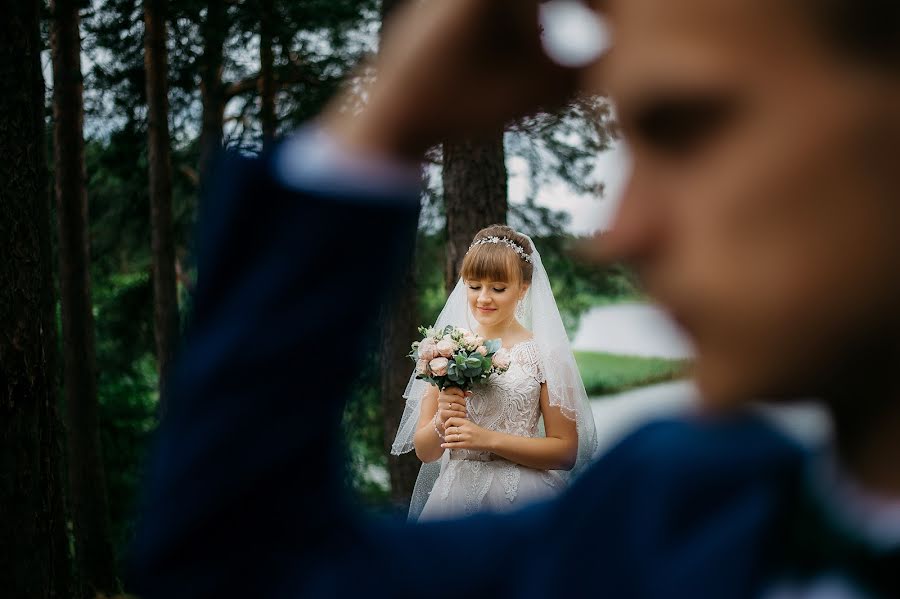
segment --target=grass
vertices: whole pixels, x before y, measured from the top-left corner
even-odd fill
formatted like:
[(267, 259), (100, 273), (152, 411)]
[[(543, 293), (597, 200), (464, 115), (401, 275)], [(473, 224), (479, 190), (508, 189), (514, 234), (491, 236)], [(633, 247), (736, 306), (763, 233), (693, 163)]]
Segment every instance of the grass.
[(690, 360), (675, 360), (660, 358), (650, 358), (594, 352), (576, 351), (575, 356), (588, 396), (608, 395), (643, 386), (671, 381), (685, 377), (690, 364)]

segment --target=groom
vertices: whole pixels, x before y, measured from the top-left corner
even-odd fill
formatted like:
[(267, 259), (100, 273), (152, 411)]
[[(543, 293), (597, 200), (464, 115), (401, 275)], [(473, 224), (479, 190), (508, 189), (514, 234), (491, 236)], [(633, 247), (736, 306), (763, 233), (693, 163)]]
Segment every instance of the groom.
[[(168, 408), (151, 464), (132, 563), (134, 588), (145, 597), (439, 597), (596, 595), (606, 597), (900, 597), (900, 404), (894, 367), (900, 358), (900, 203), (897, 199), (900, 147), (900, 17), (896, 4), (874, 0), (610, 0), (603, 5), (616, 44), (604, 61), (582, 72), (567, 71), (549, 62), (540, 50), (535, 0), (434, 0), (415, 7), (394, 24), (366, 111), (349, 119), (336, 106), (318, 122), (260, 159), (226, 158), (202, 216), (195, 316), (180, 360), (170, 374)], [(557, 501), (512, 515), (415, 526), (360, 517), (342, 497), (337, 435), (342, 396), (359, 360), (358, 349), (411, 250), (418, 212), (417, 164), (426, 148), (441, 140), (490, 131), (512, 117), (560, 102), (578, 86), (612, 97), (635, 164), (615, 226), (595, 251), (607, 258), (627, 260), (691, 335), (697, 348), (696, 376), (709, 416), (646, 426), (603, 457)], [(752, 398), (785, 399), (806, 396), (823, 397), (835, 421), (835, 446), (809, 454), (737, 408)]]

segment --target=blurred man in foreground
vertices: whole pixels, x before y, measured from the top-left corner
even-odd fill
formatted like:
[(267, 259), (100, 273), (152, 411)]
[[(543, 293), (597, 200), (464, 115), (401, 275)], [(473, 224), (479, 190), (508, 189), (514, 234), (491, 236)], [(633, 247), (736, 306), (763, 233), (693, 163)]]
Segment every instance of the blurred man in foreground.
[[(394, 24), (367, 110), (352, 119), (335, 110), (260, 160), (231, 159), (222, 166), (216, 205), (203, 215), (196, 314), (180, 363), (171, 374), (169, 408), (154, 455), (134, 558), (135, 580), (144, 596), (556, 596), (585, 591), (604, 597), (900, 597), (900, 406), (893, 367), (900, 358), (900, 278), (900, 202), (895, 199), (900, 121), (900, 11), (892, 3), (852, 0), (610, 0), (603, 7), (615, 44), (605, 60), (580, 73), (556, 66), (541, 53), (534, 0), (431, 0)], [(411, 247), (418, 208), (415, 165), (426, 148), (444, 139), (488, 131), (514, 117), (562, 102), (578, 86), (608, 93), (616, 104), (635, 165), (617, 220), (598, 253), (634, 264), (651, 294), (669, 308), (696, 342), (696, 378), (707, 408), (705, 416), (648, 425), (618, 445), (557, 501), (504, 518), (486, 517), (422, 526), (359, 520), (341, 499), (337, 433), (347, 356), (366, 332)], [(754, 398), (786, 399), (823, 397), (835, 419), (835, 446), (810, 453), (738, 408)], [(422, 555), (433, 561), (433, 570), (416, 567)]]

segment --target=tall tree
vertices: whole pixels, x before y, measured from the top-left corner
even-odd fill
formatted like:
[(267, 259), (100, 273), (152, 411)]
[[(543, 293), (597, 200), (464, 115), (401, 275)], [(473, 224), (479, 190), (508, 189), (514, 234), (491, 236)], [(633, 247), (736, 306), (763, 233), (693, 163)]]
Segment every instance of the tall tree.
[[(420, 463), (413, 453), (397, 456), (390, 454), (391, 445), (396, 434), (405, 405), (402, 397), (408, 381), (411, 364), (406, 356), (417, 333), (418, 319), (418, 289), (414, 264), (412, 259), (405, 273), (392, 302), (384, 307), (382, 315), (381, 368), (380, 394), (382, 402), (382, 415), (385, 453), (388, 457), (388, 471), (390, 480), (392, 501), (397, 504), (408, 505), (415, 483)], [(382, 31), (394, 10), (401, 4), (403, 0), (384, 0), (382, 7)]]
[(274, 49), (276, 17), (277, 18), (275, 0), (261, 0), (260, 23), (260, 116), (262, 128), (264, 150), (269, 147), (275, 139), (277, 128), (275, 67)]
[(508, 207), (508, 191), (504, 144), (504, 131), (498, 130), (493, 137), (481, 140), (446, 143), (443, 149), (443, 192), (448, 240), (445, 284), (449, 294), (458, 280), (462, 260), (475, 234), (479, 229), (492, 224), (506, 223)]
[(64, 376), (71, 512), (74, 524), (75, 554), (78, 574), (84, 586), (83, 595), (90, 597), (117, 590), (114, 555), (110, 532), (106, 486), (99, 439), (94, 321), (91, 301), (90, 260), (83, 124), (83, 82), (80, 62), (81, 54), (79, 0), (51, 0), (51, 43), (53, 78), (54, 149), (56, 173), (55, 183), (59, 241), (59, 272), (62, 316)]
[(228, 36), (227, 5), (221, 0), (208, 0), (206, 7), (206, 18), (203, 24), (203, 54), (201, 60), (200, 84), (202, 108), (202, 119), (200, 143), (200, 181), (205, 182), (212, 159), (221, 146), (223, 133), (226, 98), (223, 77), (225, 42)]
[(4, 3), (0, 29), (0, 80), (15, 83), (0, 95), (0, 219), (0, 320), (3, 324), (0, 340), (0, 535), (0, 587), (6, 597), (71, 597), (71, 568), (63, 502), (61, 428), (56, 410), (56, 327), (51, 255), (51, 220), (45, 145), (44, 102), (44, 82), (41, 71), (40, 0), (24, 0)]
[(161, 384), (161, 399), (165, 402), (164, 375), (167, 371), (173, 355), (179, 332), (175, 259), (175, 249), (172, 216), (172, 176), (170, 138), (168, 120), (168, 103), (167, 4), (167, 0), (145, 0), (144, 6), (145, 44), (144, 56), (148, 113), (148, 155), (152, 262), (154, 301), (154, 318), (157, 358)]

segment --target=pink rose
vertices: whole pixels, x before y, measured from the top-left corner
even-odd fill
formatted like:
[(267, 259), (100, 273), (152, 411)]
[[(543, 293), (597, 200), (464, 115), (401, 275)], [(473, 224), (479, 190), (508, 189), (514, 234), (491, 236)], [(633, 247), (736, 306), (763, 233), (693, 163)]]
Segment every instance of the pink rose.
[(449, 360), (443, 357), (439, 357), (432, 360), (428, 364), (434, 376), (446, 376), (449, 364)]
[(467, 334), (463, 339), (463, 343), (467, 348), (474, 349), (483, 344), (484, 340), (480, 337), (474, 334)]
[(433, 340), (429, 338), (422, 341), (418, 348), (418, 357), (422, 360), (429, 361), (436, 357), (435, 344)]
[(453, 341), (443, 340), (438, 342), (435, 348), (438, 355), (442, 356), (445, 358), (450, 358), (456, 350), (458, 346)]
[(417, 374), (422, 375), (427, 374), (428, 369), (429, 361), (425, 359), (420, 359), (417, 363), (416, 370)]
[(498, 352), (493, 355), (492, 360), (492, 364), (496, 367), (501, 370), (507, 369), (510, 365), (510, 358), (507, 351), (501, 348)]
[(488, 351), (486, 347), (482, 345), (481, 345), (477, 347), (476, 352), (483, 356), (487, 355)]

